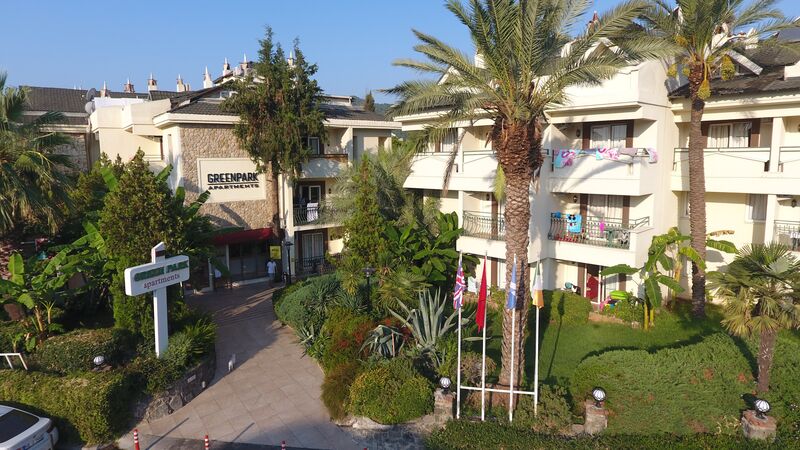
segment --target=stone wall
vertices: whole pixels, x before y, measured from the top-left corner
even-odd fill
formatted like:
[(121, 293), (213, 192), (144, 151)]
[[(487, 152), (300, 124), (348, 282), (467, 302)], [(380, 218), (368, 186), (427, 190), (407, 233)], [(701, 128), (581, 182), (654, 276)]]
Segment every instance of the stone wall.
[(216, 356), (213, 352), (202, 362), (188, 371), (166, 391), (145, 399), (137, 405), (134, 414), (137, 421), (141, 420), (152, 421), (168, 415), (184, 406), (209, 386), (215, 375), (216, 363)]
[(90, 163), (87, 159), (87, 153), (84, 133), (64, 133), (72, 140), (71, 144), (62, 145), (55, 148), (54, 152), (58, 154), (67, 155), (75, 166), (73, 172), (87, 172), (89, 169)]
[[(248, 158), (247, 153), (239, 147), (237, 140), (233, 133), (233, 127), (226, 125), (194, 124), (181, 124), (180, 129), (180, 136), (182, 155), (183, 160), (182, 164), (184, 183), (187, 194), (187, 200), (194, 200), (200, 193), (197, 162), (198, 158)], [(271, 177), (267, 173), (267, 200), (244, 201), (224, 203), (207, 203), (202, 207), (201, 212), (211, 217), (213, 224), (220, 227), (239, 226), (247, 229), (266, 228), (270, 226), (274, 212), (274, 196), (278, 194), (273, 189), (270, 181)]]

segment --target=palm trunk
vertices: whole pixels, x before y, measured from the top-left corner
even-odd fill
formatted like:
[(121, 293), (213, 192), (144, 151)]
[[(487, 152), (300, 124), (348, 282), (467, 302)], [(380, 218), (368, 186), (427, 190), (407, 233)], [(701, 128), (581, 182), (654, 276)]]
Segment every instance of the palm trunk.
[[(523, 340), (529, 307), (530, 298), (528, 290), (528, 255), (530, 220), (530, 188), (535, 168), (541, 163), (540, 136), (536, 122), (529, 123), (519, 122), (503, 122), (498, 120), (492, 130), (492, 141), (500, 165), (506, 177), (506, 199), (504, 215), (505, 222), (506, 262), (505, 286), (509, 286), (515, 255), (517, 262), (516, 323), (513, 328), (516, 330), (512, 336), (512, 311), (504, 308), (503, 313), (503, 337), (501, 353), (501, 368), (499, 383), (504, 386), (510, 384), (511, 370), (515, 371), (515, 384), (520, 380), (525, 361)], [(512, 338), (514, 343), (514, 356), (515, 368), (511, 367), (511, 348)]]
[(758, 372), (757, 388), (759, 393), (764, 393), (769, 390), (770, 372), (773, 360), (777, 334), (776, 330), (766, 330), (761, 332), (760, 338), (759, 351), (757, 356)]
[(283, 240), (283, 231), (281, 227), (280, 214), (280, 192), (279, 173), (271, 167), (269, 173), (271, 181), (272, 199), (272, 219), (271, 219), (273, 235), (279, 240)]
[[(689, 191), (691, 247), (706, 261), (706, 215), (705, 192), (704, 155), (705, 142), (702, 133), (701, 126), (705, 103), (697, 94), (704, 77), (704, 68), (702, 64), (692, 65), (689, 77), (691, 107), (688, 158), (689, 164)], [(692, 262), (692, 311), (695, 318), (705, 317), (705, 271)]]
[[(22, 252), (17, 244), (23, 239), (13, 231), (0, 240), (0, 279), (6, 280), (10, 278), (10, 274), (8, 270), (8, 263), (12, 254)], [(19, 321), (25, 319), (25, 309), (19, 304), (14, 302), (4, 303), (3, 308), (10, 319), (14, 321)]]

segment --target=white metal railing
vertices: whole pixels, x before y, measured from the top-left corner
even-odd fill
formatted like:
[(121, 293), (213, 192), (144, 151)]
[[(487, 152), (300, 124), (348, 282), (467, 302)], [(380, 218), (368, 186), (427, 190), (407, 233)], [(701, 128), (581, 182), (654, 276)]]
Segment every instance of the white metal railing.
[[(783, 146), (779, 148), (779, 153), (778, 172), (784, 172), (785, 164), (794, 164), (800, 162), (800, 146)], [(800, 163), (795, 165), (800, 166)]]
[[(770, 147), (752, 147), (712, 148), (706, 147), (704, 150), (704, 156), (711, 154), (715, 154), (728, 157), (751, 161), (763, 163), (763, 171), (767, 172), (769, 168), (770, 156)], [(677, 171), (680, 163), (684, 161), (688, 160), (688, 148), (679, 148), (674, 148), (673, 171)]]
[(19, 358), (19, 359), (26, 371), (28, 370), (28, 367), (24, 359), (21, 354), (22, 353), (0, 353), (0, 356), (4, 357), (10, 369), (14, 369), (14, 365), (13, 365), (11, 357), (15, 357)]

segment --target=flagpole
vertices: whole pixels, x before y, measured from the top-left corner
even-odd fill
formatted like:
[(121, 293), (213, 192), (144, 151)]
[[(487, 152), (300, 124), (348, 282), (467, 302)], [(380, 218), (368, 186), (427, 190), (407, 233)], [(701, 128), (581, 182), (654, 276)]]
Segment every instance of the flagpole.
[[(459, 305), (458, 312), (458, 338), (457, 361), (457, 404), (456, 419), (460, 419), (460, 410), (461, 388), (461, 342), (462, 310), (463, 304)], [(462, 254), (460, 252), (459, 259), (459, 266), (460, 268)]]
[[(509, 300), (511, 295), (514, 295), (515, 301), (512, 309), (511, 354), (511, 369), (510, 373), (509, 400), (509, 422), (513, 422), (513, 393), (514, 385), (515, 363), (515, 342), (516, 338), (515, 329), (516, 292), (509, 292)], [(516, 254), (514, 257), (514, 265), (512, 269), (513, 274), (515, 275), (516, 267)], [(509, 289), (513, 289), (516, 291), (516, 284), (513, 285), (509, 284)], [(512, 281), (516, 281), (512, 279)]]
[[(538, 411), (539, 385), (538, 381), (539, 371), (539, 336), (540, 308), (537, 303), (536, 310), (535, 339), (535, 356), (534, 379), (534, 413), (535, 417), (538, 416)], [(542, 277), (541, 270), (540, 260), (537, 260), (537, 277)]]
[[(485, 421), (485, 369), (486, 347), (486, 318), (488, 314), (487, 308), (485, 306), (483, 321), (482, 348), (482, 356), (481, 379), (481, 421)], [(484, 267), (484, 274), (486, 269), (485, 266), (487, 263), (487, 255), (485, 252)], [(485, 279), (481, 281), (484, 283)]]

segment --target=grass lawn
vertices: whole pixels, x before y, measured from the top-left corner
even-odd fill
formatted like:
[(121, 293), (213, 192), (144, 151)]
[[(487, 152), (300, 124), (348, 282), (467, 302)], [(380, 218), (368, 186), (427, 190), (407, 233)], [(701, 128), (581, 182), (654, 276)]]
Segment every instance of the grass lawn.
[[(714, 305), (707, 305), (707, 318), (702, 321), (694, 321), (689, 313), (691, 305), (687, 302), (679, 302), (673, 311), (661, 310), (657, 313), (654, 329), (646, 331), (619, 324), (599, 323), (563, 324), (561, 318), (548, 319), (543, 308), (540, 329), (541, 336), (540, 379), (544, 383), (568, 385), (568, 380), (579, 363), (587, 357), (615, 349), (642, 349), (650, 351), (668, 347), (676, 347), (697, 342), (705, 336), (722, 331), (720, 310)], [(502, 310), (490, 308), (487, 323), (487, 353), (497, 364), (499, 373), (502, 335)], [(535, 310), (531, 309), (528, 323), (528, 337), (526, 341), (526, 367), (524, 384), (532, 383), (535, 353), (534, 346)], [(464, 348), (476, 352), (481, 352), (480, 342), (464, 343)], [(478, 336), (476, 327), (472, 324), (463, 336)], [(551, 301), (553, 292), (545, 291), (545, 302)], [(496, 381), (496, 374), (487, 381)]]

